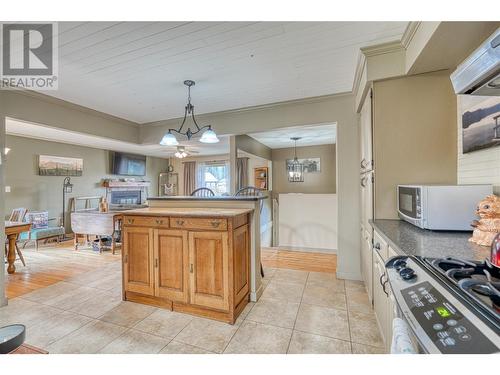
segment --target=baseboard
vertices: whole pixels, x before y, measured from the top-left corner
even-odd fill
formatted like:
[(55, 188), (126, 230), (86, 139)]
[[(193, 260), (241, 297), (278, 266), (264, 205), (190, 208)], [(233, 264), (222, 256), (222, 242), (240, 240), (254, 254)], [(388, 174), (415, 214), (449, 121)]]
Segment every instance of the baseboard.
[(356, 273), (346, 272), (337, 271), (336, 274), (337, 278), (340, 279), (350, 280), (359, 281), (363, 281), (361, 273), (355, 272)]
[(262, 295), (264, 290), (263, 286), (262, 282), (256, 292), (251, 292), (250, 295), (250, 301), (253, 302), (257, 302), (260, 298)]

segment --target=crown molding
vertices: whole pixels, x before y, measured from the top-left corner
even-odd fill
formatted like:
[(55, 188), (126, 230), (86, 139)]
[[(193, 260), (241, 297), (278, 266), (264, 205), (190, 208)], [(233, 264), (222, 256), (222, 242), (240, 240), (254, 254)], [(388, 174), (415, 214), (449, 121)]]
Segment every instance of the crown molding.
[(366, 63), (366, 57), (363, 53), (359, 52), (358, 57), (353, 84), (352, 91), (354, 94), (358, 91), (361, 81), (364, 69), (365, 69)]
[[(340, 97), (351, 96), (353, 92), (343, 92), (339, 93), (325, 95), (296, 99), (285, 101), (266, 104), (222, 111), (213, 112), (198, 114), (196, 118), (201, 118), (205, 116), (215, 116), (239, 113), (255, 111), (261, 111), (284, 106), (302, 104), (309, 104), (318, 103)], [(140, 124), (140, 126), (161, 126), (165, 125), (165, 122), (182, 120), (181, 116), (176, 118), (171, 118), (158, 120)]]
[(367, 57), (371, 57), (391, 53), (398, 52), (404, 50), (402, 43), (398, 40), (394, 41), (379, 44), (360, 48), (361, 52)]
[(49, 103), (61, 106), (106, 119), (124, 124), (138, 127), (141, 124), (122, 118), (103, 112), (102, 112), (83, 106), (61, 99), (34, 91), (25, 89), (16, 88), (11, 90), (5, 90), (4, 92), (12, 93), (21, 95), (33, 98)]
[(407, 49), (417, 31), (421, 25), (423, 23), (420, 21), (411, 21), (407, 26), (403, 34), (401, 41), (401, 43), (404, 49)]

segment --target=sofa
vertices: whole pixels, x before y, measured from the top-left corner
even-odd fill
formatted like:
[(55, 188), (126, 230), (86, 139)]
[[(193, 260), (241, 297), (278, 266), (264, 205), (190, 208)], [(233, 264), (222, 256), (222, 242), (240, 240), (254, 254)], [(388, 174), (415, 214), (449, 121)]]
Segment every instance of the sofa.
[(32, 224), (30, 232), (24, 232), (20, 234), (18, 241), (23, 242), (23, 249), (29, 242), (34, 241), (36, 250), (38, 251), (39, 241), (45, 241), (54, 238), (59, 242), (60, 239), (65, 233), (64, 227), (60, 226), (49, 226), (49, 222), (48, 211), (28, 211), (23, 220)]

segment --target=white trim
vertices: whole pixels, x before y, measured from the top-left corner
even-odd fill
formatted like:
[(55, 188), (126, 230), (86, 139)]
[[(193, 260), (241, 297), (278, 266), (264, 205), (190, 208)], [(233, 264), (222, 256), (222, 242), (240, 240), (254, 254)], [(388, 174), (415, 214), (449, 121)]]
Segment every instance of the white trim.
[(364, 69), (366, 65), (366, 56), (360, 51), (358, 55), (358, 58), (355, 73), (352, 90), (353, 93), (356, 94), (359, 88), (363, 74)]
[(398, 51), (406, 50), (400, 40), (396, 41), (393, 41), (365, 47), (360, 48), (361, 52), (367, 57), (371, 57), (389, 53), (400, 52)]
[(422, 22), (420, 21), (410, 21), (405, 30), (401, 39), (401, 43), (404, 49), (406, 50), (411, 42)]
[(337, 271), (336, 274), (337, 278), (340, 279), (350, 280), (359, 281), (363, 281), (363, 279), (360, 272), (353, 273), (351, 272), (345, 272)]

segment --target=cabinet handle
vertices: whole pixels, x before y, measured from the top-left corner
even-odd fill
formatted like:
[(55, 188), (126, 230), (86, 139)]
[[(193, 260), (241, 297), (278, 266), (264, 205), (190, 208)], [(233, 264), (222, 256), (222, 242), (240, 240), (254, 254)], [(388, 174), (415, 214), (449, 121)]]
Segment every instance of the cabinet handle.
[(127, 220), (128, 224), (133, 224), (134, 223), (134, 219), (129, 219)]
[(163, 220), (158, 219), (157, 218), (156, 223), (159, 225), (163, 224)]
[(190, 271), (188, 272), (193, 273), (193, 264), (190, 264)]
[(176, 221), (177, 225), (182, 226), (184, 225), (184, 220), (178, 220)]
[(158, 268), (159, 262), (158, 258), (156, 258), (155, 261), (155, 267)]
[(212, 226), (212, 227), (216, 228), (220, 225), (220, 221), (214, 221), (216, 220), (210, 222)]
[(127, 263), (128, 261), (128, 254), (125, 254), (124, 257), (124, 263)]
[(366, 187), (367, 177), (362, 177), (361, 180), (361, 185), (362, 187)]

